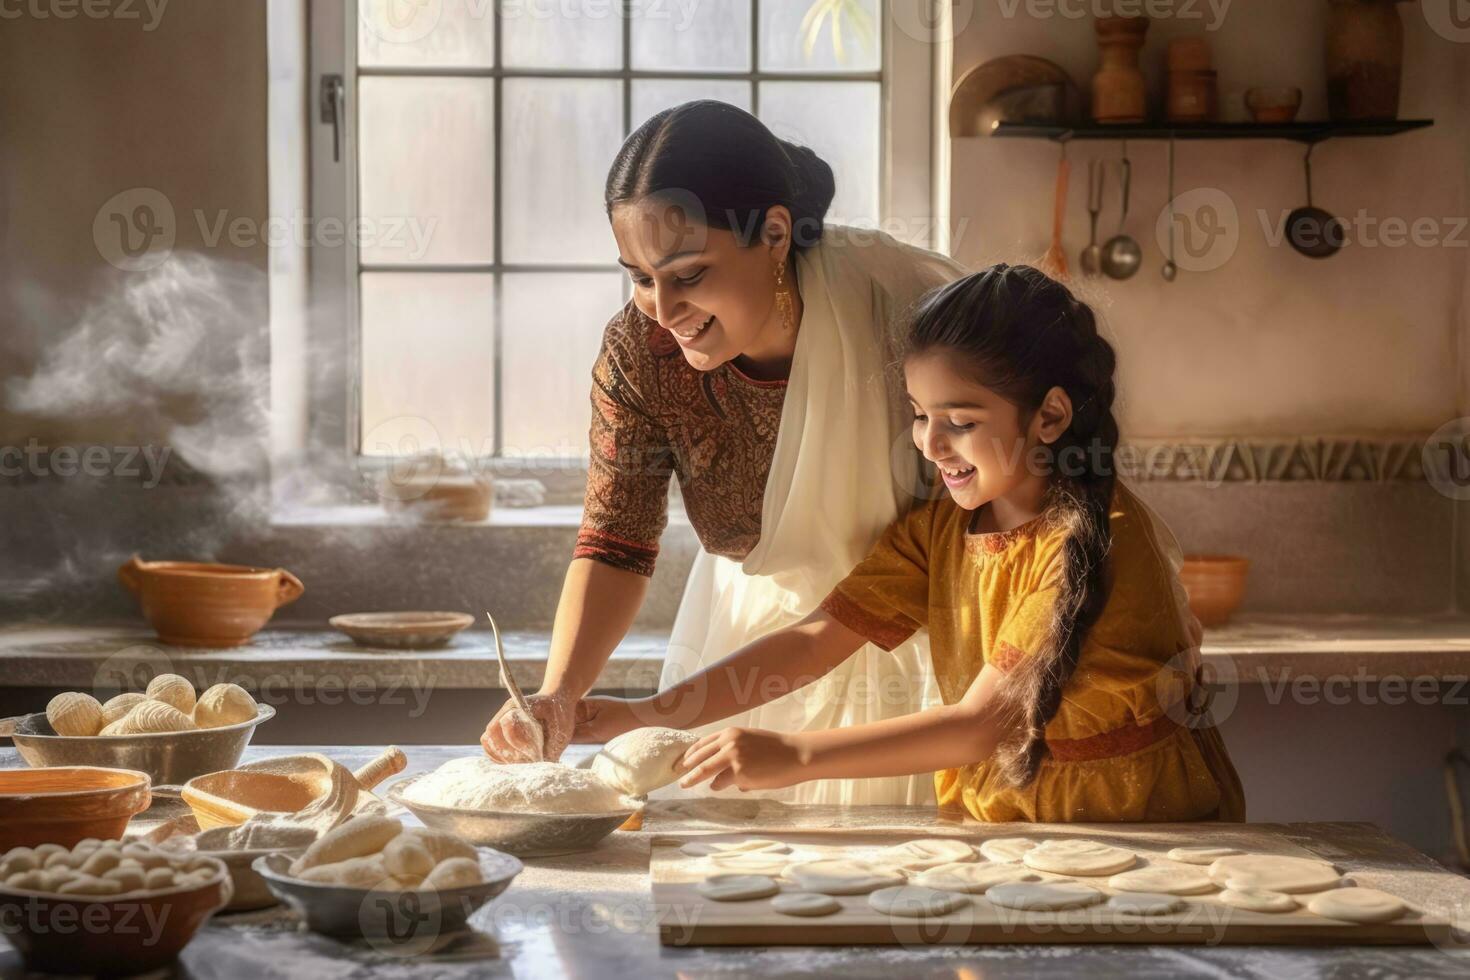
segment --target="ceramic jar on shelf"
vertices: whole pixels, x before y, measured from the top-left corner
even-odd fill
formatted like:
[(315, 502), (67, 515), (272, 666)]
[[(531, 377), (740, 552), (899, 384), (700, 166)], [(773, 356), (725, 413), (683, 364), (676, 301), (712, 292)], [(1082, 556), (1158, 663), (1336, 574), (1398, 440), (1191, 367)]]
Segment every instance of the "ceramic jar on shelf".
[(1094, 22), (1099, 47), (1101, 64), (1092, 81), (1092, 117), (1095, 122), (1106, 124), (1136, 124), (1144, 122), (1147, 116), (1147, 97), (1145, 79), (1139, 63), (1141, 50), (1150, 23), (1145, 17), (1101, 17)]
[(1396, 0), (1329, 0), (1330, 7), (1325, 39), (1329, 116), (1336, 121), (1388, 120), (1397, 118), (1403, 57), (1403, 28)]

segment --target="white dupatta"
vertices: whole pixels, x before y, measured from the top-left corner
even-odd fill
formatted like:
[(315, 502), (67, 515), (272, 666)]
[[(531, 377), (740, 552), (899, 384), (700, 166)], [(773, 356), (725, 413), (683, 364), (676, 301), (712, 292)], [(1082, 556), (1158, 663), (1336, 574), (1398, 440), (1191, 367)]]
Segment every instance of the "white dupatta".
[[(796, 266), (803, 311), (771, 469), (764, 494), (761, 539), (742, 563), (700, 552), (693, 565), (675, 622), (659, 686), (663, 689), (718, 661), (750, 641), (803, 619), (867, 555), (883, 531), (915, 502), (919, 460), (910, 437), (911, 412), (891, 367), (905, 312), (925, 291), (968, 273), (950, 258), (902, 243), (881, 232), (828, 225), (819, 244), (797, 254)], [(939, 702), (926, 632), (888, 652), (869, 643), (819, 682), (706, 728), (701, 733), (733, 725), (792, 732), (828, 729), (905, 715)], [(838, 804), (921, 804), (935, 799), (931, 774), (894, 778), (816, 781), (758, 795), (794, 802)], [(758, 691), (759, 677), (738, 680)]]

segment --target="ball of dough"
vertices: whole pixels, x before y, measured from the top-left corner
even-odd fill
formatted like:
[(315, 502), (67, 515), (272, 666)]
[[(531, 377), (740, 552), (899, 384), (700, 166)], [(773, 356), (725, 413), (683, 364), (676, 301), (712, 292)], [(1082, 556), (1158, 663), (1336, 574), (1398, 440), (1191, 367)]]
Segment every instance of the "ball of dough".
[(214, 728), (253, 720), (257, 714), (257, 705), (254, 699), (244, 688), (232, 683), (219, 683), (208, 688), (199, 698), (193, 710), (193, 721), (201, 728)]
[(192, 730), (197, 728), (189, 715), (170, 704), (163, 701), (149, 699), (139, 704), (119, 723), (121, 727), (120, 734), (134, 735), (138, 734), (171, 733)]
[(180, 675), (168, 673), (158, 675), (151, 680), (146, 689), (146, 697), (167, 703), (186, 715), (191, 713), (195, 707), (196, 699), (194, 688), (188, 680)]
[(424, 877), (421, 887), (429, 889), (443, 890), (483, 883), (483, 877), (478, 862), (467, 858), (456, 857), (445, 860), (432, 869), (431, 873)]
[(395, 877), (386, 868), (381, 854), (375, 853), (346, 859), (342, 861), (314, 866), (303, 871), (299, 876), (302, 880), (325, 884), (369, 889), (376, 888), (392, 889), (398, 887)]
[(146, 700), (147, 696), (140, 693), (132, 692), (117, 695), (110, 699), (102, 705), (102, 717), (104, 726), (109, 725), (124, 718), (139, 704)]
[(398, 820), (383, 816), (364, 814), (352, 818), (329, 831), (308, 847), (304, 854), (293, 863), (290, 870), (293, 875), (305, 877), (304, 872), (318, 866), (343, 862), (353, 858), (378, 855), (392, 839), (402, 832), (402, 825)]
[(609, 784), (593, 772), (551, 762), (502, 764), (481, 755), (450, 760), (433, 772), (417, 778), (403, 793), (410, 802), (444, 807), (503, 812), (559, 813), (608, 813), (632, 809), (618, 788)]
[(47, 721), (59, 736), (96, 736), (103, 726), (102, 706), (96, 699), (87, 694), (79, 692), (69, 692), (56, 695), (51, 699), (46, 708)]
[(389, 841), (382, 851), (385, 866), (390, 873), (402, 877), (413, 876), (423, 880), (435, 869), (436, 861), (422, 842), (410, 833), (402, 833)]
[(691, 733), (663, 727), (646, 727), (630, 731), (611, 739), (593, 759), (590, 769), (606, 782), (628, 795), (641, 796), (672, 782), (682, 774), (676, 766), (687, 750), (699, 737)]

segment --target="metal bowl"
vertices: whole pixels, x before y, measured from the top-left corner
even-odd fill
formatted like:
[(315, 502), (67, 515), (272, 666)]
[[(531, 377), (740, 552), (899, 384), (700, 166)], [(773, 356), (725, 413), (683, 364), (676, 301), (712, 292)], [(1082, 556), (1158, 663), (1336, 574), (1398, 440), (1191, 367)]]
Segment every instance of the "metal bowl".
[(297, 912), (310, 930), (335, 937), (380, 939), (391, 942), (399, 949), (422, 943), (426, 948), (444, 934), (461, 931), (476, 910), (506, 889), (524, 867), (517, 858), (483, 846), (477, 850), (484, 882), (453, 889), (389, 891), (349, 887), (304, 881), (288, 874), (293, 857), (278, 853), (257, 858), (251, 865), (279, 900)]
[(28, 714), (19, 720), (11, 737), (21, 757), (32, 767), (73, 766), (92, 766), (135, 770), (148, 774), (155, 785), (181, 784), (196, 776), (234, 768), (239, 762), (257, 726), (275, 716), (275, 708), (259, 703), (256, 719), (218, 728), (181, 732), (118, 736), (58, 736), (47, 721), (44, 712)]
[(406, 808), (430, 828), (448, 831), (476, 844), (488, 845), (502, 851), (525, 857), (572, 853), (590, 850), (639, 811), (638, 807), (607, 813), (580, 814), (505, 812), (465, 809), (422, 804), (405, 799), (403, 793), (423, 774), (395, 782), (385, 793), (389, 800)]

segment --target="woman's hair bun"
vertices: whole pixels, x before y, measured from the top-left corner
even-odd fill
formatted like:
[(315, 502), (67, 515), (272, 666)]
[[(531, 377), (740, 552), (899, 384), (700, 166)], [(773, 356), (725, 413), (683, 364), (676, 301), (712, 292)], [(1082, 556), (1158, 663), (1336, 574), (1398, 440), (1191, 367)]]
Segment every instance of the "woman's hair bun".
[(825, 218), (835, 194), (835, 177), (831, 166), (809, 147), (781, 139), (781, 144), (791, 158), (796, 176), (795, 196), (792, 209), (794, 236), (799, 239), (803, 237), (820, 238)]

